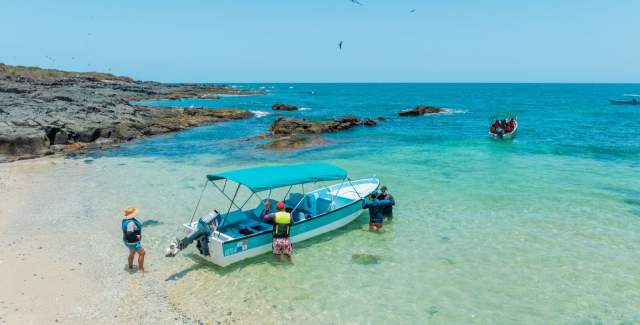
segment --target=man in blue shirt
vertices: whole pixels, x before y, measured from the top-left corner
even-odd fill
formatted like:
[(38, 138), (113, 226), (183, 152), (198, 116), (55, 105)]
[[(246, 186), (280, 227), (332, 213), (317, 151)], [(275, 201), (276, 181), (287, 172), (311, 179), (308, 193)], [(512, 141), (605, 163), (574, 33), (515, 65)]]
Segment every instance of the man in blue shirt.
[(393, 204), (391, 200), (378, 199), (378, 193), (373, 191), (368, 197), (363, 200), (363, 209), (369, 209), (370, 220), (369, 223), (369, 231), (379, 231), (383, 226), (383, 221), (384, 217), (383, 214), (384, 208)]

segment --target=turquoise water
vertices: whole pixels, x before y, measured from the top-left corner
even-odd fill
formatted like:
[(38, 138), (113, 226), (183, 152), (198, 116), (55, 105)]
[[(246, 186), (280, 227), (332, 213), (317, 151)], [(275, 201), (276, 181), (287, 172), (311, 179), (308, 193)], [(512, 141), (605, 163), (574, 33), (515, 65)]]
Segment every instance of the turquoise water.
[[(163, 221), (146, 234), (155, 238), (147, 244), (151, 253), (160, 256), (169, 239), (180, 233), (179, 224), (187, 221), (207, 172), (260, 164), (312, 160), (332, 162), (344, 167), (355, 178), (377, 175), (397, 198), (396, 218), (380, 235), (366, 231), (366, 215), (343, 229), (295, 246), (295, 267), (275, 266), (268, 255), (221, 270), (189, 254), (170, 260), (158, 258), (154, 267), (178, 310), (197, 319), (220, 319), (229, 311), (247, 323), (256, 320), (333, 323), (552, 323), (581, 324), (640, 323), (640, 145), (640, 112), (636, 106), (609, 106), (607, 98), (640, 91), (640, 85), (478, 84), (253, 84), (239, 87), (266, 89), (267, 95), (228, 97), (217, 100), (186, 100), (151, 104), (176, 106), (235, 107), (260, 112), (261, 117), (201, 127), (181, 133), (154, 137), (105, 152), (91, 154), (102, 175), (136, 178), (140, 185), (114, 198), (114, 202), (136, 199), (146, 212)], [(328, 135), (329, 145), (288, 153), (274, 153), (255, 148), (261, 142), (246, 142), (239, 139), (264, 133), (277, 115), (320, 119), (352, 114), (362, 117), (388, 117), (377, 126)], [(513, 111), (519, 115), (519, 133), (514, 141), (492, 141), (487, 137), (488, 117), (496, 111)], [(422, 104), (449, 107), (449, 113), (413, 118), (396, 118), (397, 111)], [(303, 111), (275, 113), (269, 109), (276, 102), (306, 107)], [(357, 254), (375, 255), (374, 262), (358, 263)], [(102, 188), (117, 188), (118, 181), (104, 178)], [(205, 210), (215, 208), (219, 201), (207, 201)]]

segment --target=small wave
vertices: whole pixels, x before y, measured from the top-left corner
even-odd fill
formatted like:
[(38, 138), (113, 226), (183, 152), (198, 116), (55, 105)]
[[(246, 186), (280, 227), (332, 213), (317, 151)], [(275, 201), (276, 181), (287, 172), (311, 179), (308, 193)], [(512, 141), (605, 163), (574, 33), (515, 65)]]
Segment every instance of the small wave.
[(295, 87), (293, 86), (289, 86), (289, 89), (293, 89)]
[(308, 107), (301, 107), (300, 106), (299, 111), (303, 111), (312, 110), (312, 108)]
[[(432, 115), (447, 115), (460, 114), (464, 114), (468, 113), (468, 110), (459, 109), (449, 108), (443, 108), (443, 112), (438, 113)], [(431, 114), (426, 114), (429, 115)]]
[(256, 117), (257, 118), (261, 118), (267, 116), (271, 114), (271, 112), (260, 111), (256, 110), (251, 110), (250, 112), (254, 114)]

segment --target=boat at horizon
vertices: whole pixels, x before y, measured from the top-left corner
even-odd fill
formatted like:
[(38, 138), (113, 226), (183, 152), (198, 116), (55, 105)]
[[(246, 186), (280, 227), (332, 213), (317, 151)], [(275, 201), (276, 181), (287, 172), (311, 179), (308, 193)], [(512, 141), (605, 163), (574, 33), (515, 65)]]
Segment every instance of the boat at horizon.
[(630, 94), (625, 94), (621, 97), (627, 97), (631, 99), (609, 99), (610, 103), (610, 104), (619, 105), (640, 105), (640, 95)]
[[(230, 202), (226, 212), (222, 213), (215, 210), (205, 216), (184, 225), (190, 234), (170, 244), (166, 255), (172, 257), (195, 241), (202, 256), (217, 265), (224, 267), (236, 262), (270, 252), (272, 248), (272, 226), (261, 218), (265, 212), (265, 200), (269, 200), (271, 208), (268, 212), (275, 212), (276, 201), (271, 197), (273, 189), (288, 188), (282, 200), (293, 218), (290, 233), (291, 242), (296, 243), (342, 227), (353, 221), (363, 212), (362, 200), (378, 189), (380, 181), (376, 178), (351, 180), (342, 168), (327, 163), (304, 163), (289, 165), (265, 166), (234, 170), (215, 174), (209, 174), (196, 208), (196, 212), (207, 185), (211, 184)], [(337, 180), (342, 182), (326, 186), (322, 186), (305, 194), (304, 185)], [(238, 192), (241, 186), (251, 190), (250, 198), (238, 199)], [(248, 209), (243, 208), (255, 195), (260, 201), (257, 207)], [(236, 184), (231, 197), (225, 192), (229, 181)], [(293, 186), (301, 186), (302, 192), (292, 192)], [(235, 203), (240, 200), (241, 206)], [(265, 198), (260, 195), (266, 193)]]

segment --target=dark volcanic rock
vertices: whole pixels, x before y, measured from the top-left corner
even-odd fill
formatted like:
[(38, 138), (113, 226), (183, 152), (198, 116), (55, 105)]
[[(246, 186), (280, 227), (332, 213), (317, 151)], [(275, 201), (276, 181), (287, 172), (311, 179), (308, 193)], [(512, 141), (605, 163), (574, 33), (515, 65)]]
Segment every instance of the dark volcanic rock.
[(278, 138), (266, 144), (259, 146), (262, 148), (271, 150), (276, 151), (288, 151), (301, 149), (305, 147), (321, 145), (329, 142), (319, 136), (295, 135)]
[(0, 161), (34, 157), (61, 151), (65, 153), (81, 150), (104, 148), (145, 136), (178, 131), (204, 124), (251, 117), (251, 112), (235, 109), (193, 109), (150, 107), (129, 104), (130, 99), (203, 97), (214, 96), (218, 93), (245, 93), (242, 91), (221, 86), (201, 85), (168, 85), (150, 82), (138, 82), (128, 78), (96, 73), (85, 74), (33, 68), (13, 67), (0, 64)]
[(272, 106), (272, 110), (287, 111), (294, 111), (300, 109), (296, 106), (284, 104), (275, 104), (273, 105)]
[(341, 118), (323, 121), (317, 121), (302, 119), (278, 117), (272, 124), (270, 130), (271, 135), (276, 136), (283, 136), (295, 134), (315, 134), (336, 132), (349, 129), (363, 124), (362, 120), (354, 116), (347, 116)]
[(444, 112), (445, 110), (441, 108), (431, 106), (427, 106), (419, 105), (412, 109), (410, 109), (404, 110), (398, 113), (399, 116), (421, 116), (427, 114), (431, 114)]

